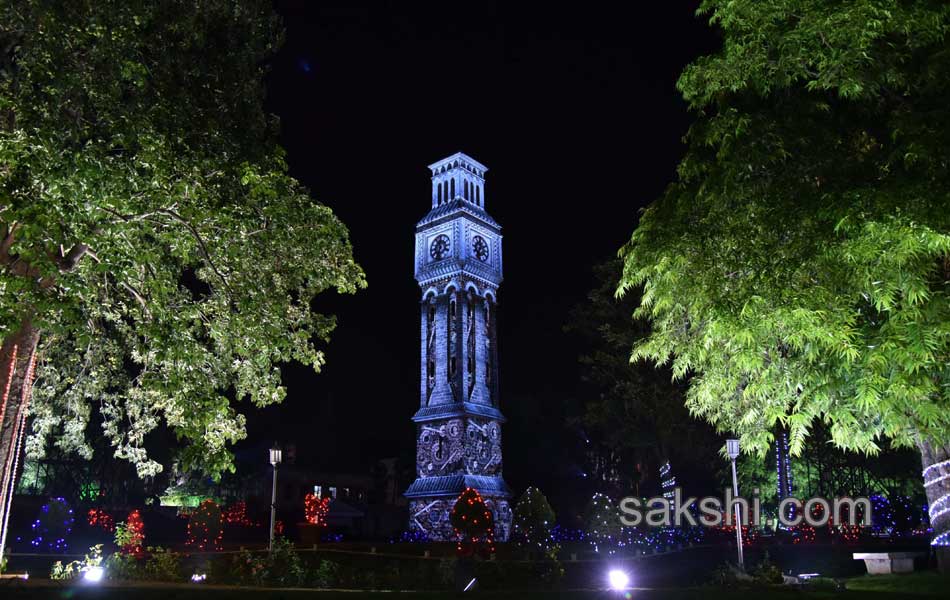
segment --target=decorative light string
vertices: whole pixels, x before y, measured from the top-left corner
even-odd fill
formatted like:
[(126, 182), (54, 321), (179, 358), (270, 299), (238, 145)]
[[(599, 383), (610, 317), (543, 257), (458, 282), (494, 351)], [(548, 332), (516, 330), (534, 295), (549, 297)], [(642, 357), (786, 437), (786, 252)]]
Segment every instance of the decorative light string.
[[(937, 470), (945, 467), (950, 466), (950, 460), (945, 460), (926, 467), (922, 472), (924, 479), (924, 487), (927, 488), (945, 480), (950, 479), (950, 473), (942, 474)], [(929, 507), (929, 512), (931, 527), (936, 527), (937, 520), (950, 513), (950, 505), (946, 505), (950, 497), (950, 493), (946, 493), (932, 502)], [(941, 546), (950, 545), (950, 529), (935, 536), (931, 542), (931, 546)], [(929, 475), (936, 471), (936, 476), (930, 478)]]

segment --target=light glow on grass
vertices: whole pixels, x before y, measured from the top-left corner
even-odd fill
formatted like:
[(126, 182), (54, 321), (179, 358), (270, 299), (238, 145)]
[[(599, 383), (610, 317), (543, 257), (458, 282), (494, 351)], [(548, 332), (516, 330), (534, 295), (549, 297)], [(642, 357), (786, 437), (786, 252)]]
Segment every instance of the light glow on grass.
[(608, 574), (608, 579), (610, 586), (610, 588), (616, 591), (622, 591), (628, 589), (630, 582), (630, 578), (627, 573), (619, 569), (612, 569)]

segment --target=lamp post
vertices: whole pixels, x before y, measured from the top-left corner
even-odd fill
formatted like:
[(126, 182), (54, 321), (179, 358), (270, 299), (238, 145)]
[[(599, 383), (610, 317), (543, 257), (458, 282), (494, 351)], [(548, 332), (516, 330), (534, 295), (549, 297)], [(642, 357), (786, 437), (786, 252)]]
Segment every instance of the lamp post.
[(276, 505), (277, 495), (277, 468), (281, 461), (282, 455), (281, 450), (275, 442), (274, 447), (269, 452), (270, 463), (273, 467), (272, 494), (271, 501), (270, 524), (269, 550), (273, 549), (274, 538), (275, 534)]
[(734, 503), (730, 510), (735, 510), (735, 515), (738, 563), (739, 568), (744, 570), (744, 561), (742, 541), (742, 530), (741, 513), (738, 507), (738, 503), (735, 499), (739, 496), (736, 467), (736, 460), (740, 452), (739, 439), (727, 439), (727, 453), (731, 461), (733, 487)]

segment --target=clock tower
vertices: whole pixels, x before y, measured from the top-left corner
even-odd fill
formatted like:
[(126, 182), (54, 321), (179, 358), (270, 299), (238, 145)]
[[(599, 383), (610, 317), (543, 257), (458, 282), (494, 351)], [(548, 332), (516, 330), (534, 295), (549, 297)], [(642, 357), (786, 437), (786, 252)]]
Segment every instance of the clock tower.
[(410, 505), (410, 530), (426, 533), (431, 540), (455, 539), (449, 516), (457, 496), (467, 487), (477, 489), (494, 515), (496, 540), (506, 541), (511, 526), (510, 492), (502, 476), (501, 424), (505, 421), (499, 409), (497, 341), (496, 328), (497, 290), (502, 280), (502, 227), (485, 211), (485, 166), (461, 152), (430, 165), (432, 185), (431, 211), (415, 226), (415, 277), (420, 287), (420, 406), (414, 416), (417, 438), (417, 478), (405, 493)]

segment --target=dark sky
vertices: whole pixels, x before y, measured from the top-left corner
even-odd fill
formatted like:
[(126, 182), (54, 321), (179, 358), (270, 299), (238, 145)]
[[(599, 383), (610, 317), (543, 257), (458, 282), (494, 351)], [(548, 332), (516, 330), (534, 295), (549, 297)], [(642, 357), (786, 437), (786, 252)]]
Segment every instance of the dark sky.
[(499, 341), (503, 411), (510, 419), (504, 430), (505, 476), (517, 491), (527, 484), (564, 485), (564, 451), (572, 441), (565, 420), (566, 405), (576, 401), (579, 347), (561, 331), (571, 308), (582, 300), (592, 284), (591, 266), (613, 255), (634, 229), (639, 208), (654, 199), (673, 177), (689, 115), (673, 84), (687, 62), (716, 48), (717, 40), (691, 2), (619, 3), (426, 2), (288, 1), (276, 2), (287, 29), (286, 45), (277, 58), (268, 81), (269, 108), (281, 118), (281, 138), (294, 174), (349, 227), (357, 259), (366, 272), (370, 288), (350, 298), (322, 297), (316, 304), (340, 317), (323, 373), (315, 376), (300, 366), (284, 369), (289, 393), (285, 404), (249, 414), (250, 437), (244, 448), (275, 438), (297, 444), (299, 461), (324, 470), (365, 472), (379, 457), (414, 457), (414, 434), (410, 418), (418, 405), (418, 288), (413, 278), (414, 225), (430, 209), (429, 163), (461, 150), (487, 166), (486, 208), (503, 227), (505, 280), (500, 289)]

